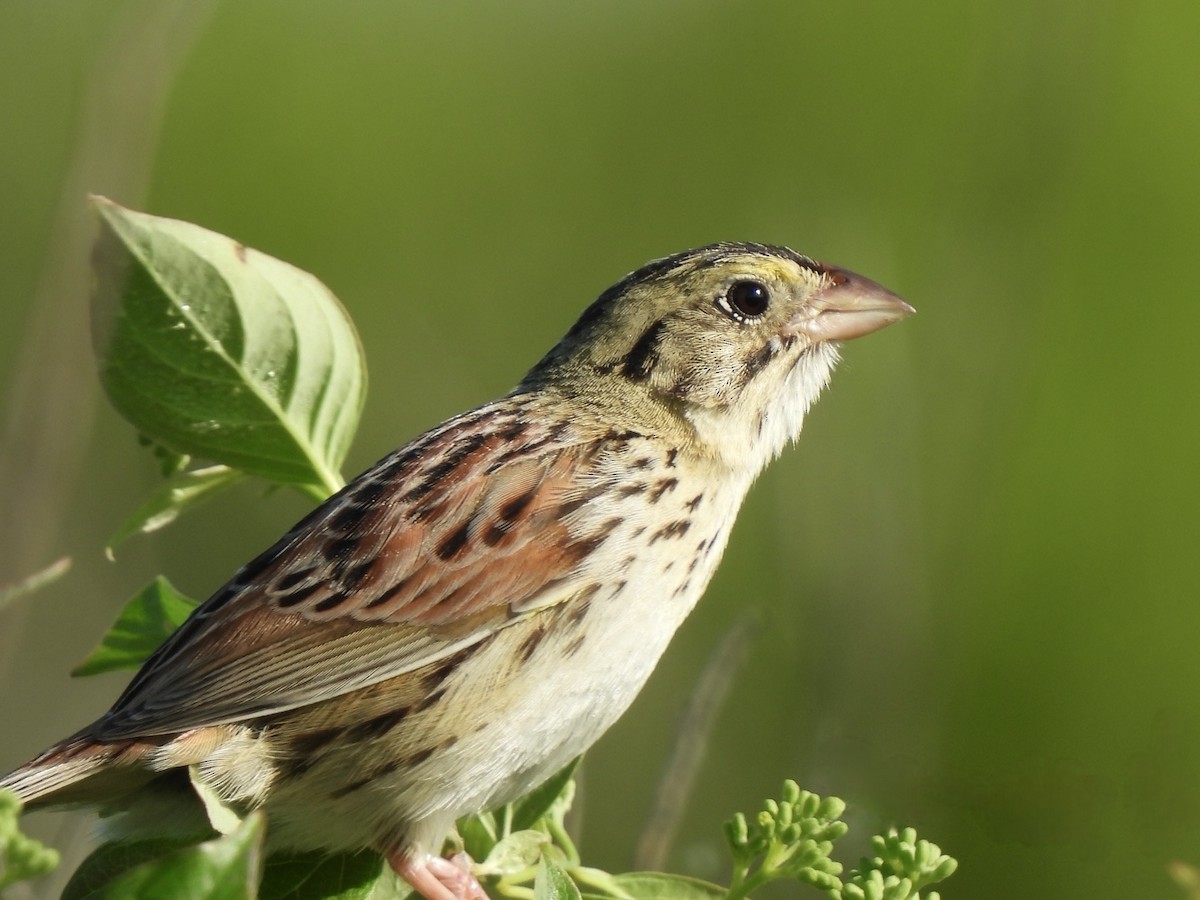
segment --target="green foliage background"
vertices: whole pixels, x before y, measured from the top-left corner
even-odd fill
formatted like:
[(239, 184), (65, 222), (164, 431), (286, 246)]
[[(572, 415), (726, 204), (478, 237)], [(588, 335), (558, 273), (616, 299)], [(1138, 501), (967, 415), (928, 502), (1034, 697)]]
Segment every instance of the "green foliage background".
[[(1195, 550), (1200, 506), (1200, 304), (1195, 279), (1200, 201), (1200, 7), (1192, 2), (768, 2), (452, 3), (139, 0), (54, 0), (0, 4), (0, 584), (71, 554), (72, 572), (27, 603), (0, 612), (0, 767), (8, 768), (103, 711), (123, 677), (68, 678), (125, 600), (161, 570), (189, 595), (204, 596), (301, 514), (306, 500), (281, 492), (260, 503), (251, 485), (105, 560), (100, 548), (158, 478), (156, 465), (97, 392), (86, 325), (87, 190), (223, 232), (317, 274), (347, 305), (363, 336), (372, 383), (347, 475), (443, 417), (507, 390), (601, 289), (647, 258), (720, 238), (783, 242), (883, 281), (918, 307), (918, 317), (855, 344), (803, 436), (754, 491), (717, 580), (637, 705), (588, 759), (582, 790), (584, 858), (598, 866), (626, 870), (677, 712), (718, 639), (747, 610), (763, 622), (719, 721), (669, 867), (707, 877), (723, 876), (720, 821), (771, 793), (783, 776), (849, 800), (865, 834), (893, 822), (914, 825), (961, 861), (946, 896), (1177, 896), (1164, 871), (1171, 858), (1200, 859), (1200, 571)], [(62, 816), (31, 821), (32, 831), (69, 849), (84, 846), (82, 827)]]

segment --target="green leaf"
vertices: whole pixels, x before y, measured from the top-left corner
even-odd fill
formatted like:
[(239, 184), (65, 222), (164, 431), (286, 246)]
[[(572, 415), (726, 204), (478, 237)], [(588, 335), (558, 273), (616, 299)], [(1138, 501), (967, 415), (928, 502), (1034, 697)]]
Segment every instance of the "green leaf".
[(118, 669), (137, 669), (185, 619), (198, 604), (180, 593), (164, 577), (160, 576), (125, 605), (117, 620), (91, 654), (70, 672), (74, 677), (85, 676)]
[(236, 483), (246, 476), (243, 472), (221, 465), (214, 465), (203, 468), (181, 471), (167, 478), (143, 504), (124, 522), (110, 540), (106, 552), (111, 559), (114, 548), (135, 534), (153, 532), (171, 523), (183, 512)]
[[(612, 881), (627, 896), (643, 900), (723, 900), (726, 896), (726, 890), (719, 886), (699, 879), (665, 873), (649, 872), (638, 872), (612, 876)], [(589, 893), (582, 896), (584, 900), (610, 900), (611, 895)]]
[(488, 857), (477, 865), (478, 874), (504, 876), (520, 873), (533, 867), (542, 855), (543, 849), (549, 844), (551, 839), (546, 833), (536, 830), (524, 830), (511, 833), (496, 843)]
[(363, 405), (366, 375), (359, 340), (346, 313), (331, 292), (310, 274), (196, 225), (131, 211), (103, 198), (93, 198), (103, 226), (95, 258), (94, 332), (103, 383), (114, 406), (146, 437), (178, 453), (202, 457), (277, 482), (294, 484), (319, 497), (342, 486), (339, 471)]
[(208, 823), (217, 834), (226, 835), (236, 832), (242, 825), (245, 817), (219, 796), (215, 788), (205, 783), (199, 776), (200, 764), (194, 764), (188, 767), (188, 775), (191, 786), (202, 803)]
[(18, 827), (18, 818), (23, 805), (16, 795), (10, 791), (0, 788), (0, 890), (19, 881), (41, 877), (54, 869), (59, 861), (59, 853), (22, 834)]
[(559, 797), (566, 792), (580, 761), (578, 757), (533, 791), (513, 804), (512, 829), (516, 831), (532, 828), (551, 808)]
[(199, 841), (189, 838), (178, 837), (146, 840), (124, 840), (103, 844), (86, 857), (72, 875), (63, 893), (61, 900), (77, 900), (94, 897), (107, 884), (137, 866), (195, 846)]
[(499, 832), (494, 812), (488, 812), (466, 817), (458, 821), (457, 828), (463, 847), (471, 858), (477, 860), (486, 859), (497, 844)]
[(63, 893), (63, 900), (144, 900), (148, 898), (170, 898), (174, 900), (246, 900), (255, 896), (261, 865), (261, 845), (264, 827), (261, 813), (247, 818), (238, 832), (185, 849), (176, 849), (168, 840), (105, 845), (90, 856), (75, 873)]
[(61, 577), (71, 568), (71, 560), (67, 556), (57, 560), (45, 568), (26, 577), (14, 584), (0, 587), (0, 609), (12, 602), (38, 590)]
[(383, 872), (383, 858), (373, 851), (360, 851), (355, 853), (330, 854), (322, 852), (276, 854), (267, 857), (258, 900), (304, 900), (308, 898), (322, 898), (326, 900), (362, 900), (372, 893)]
[(543, 855), (539, 863), (537, 875), (534, 887), (534, 900), (582, 900), (580, 891), (563, 869), (546, 855)]

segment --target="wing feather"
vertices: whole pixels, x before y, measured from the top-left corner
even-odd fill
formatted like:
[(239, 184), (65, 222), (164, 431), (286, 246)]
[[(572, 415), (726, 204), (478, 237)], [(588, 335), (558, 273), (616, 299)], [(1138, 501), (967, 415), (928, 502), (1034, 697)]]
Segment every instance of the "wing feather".
[(596, 539), (581, 532), (572, 513), (596, 492), (585, 477), (597, 446), (570, 425), (537, 426), (511, 398), (451, 420), (379, 462), (310, 515), (207, 600), (151, 658), (92, 732), (100, 740), (169, 733), (267, 715), (325, 700), (424, 666), (477, 642), (531, 610), (563, 601), (584, 586), (575, 573)]

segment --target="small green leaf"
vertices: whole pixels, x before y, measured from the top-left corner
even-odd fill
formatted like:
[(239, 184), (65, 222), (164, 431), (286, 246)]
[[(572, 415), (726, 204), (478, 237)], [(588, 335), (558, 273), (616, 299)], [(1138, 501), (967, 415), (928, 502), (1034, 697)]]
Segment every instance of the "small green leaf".
[(0, 609), (12, 602), (38, 590), (61, 577), (71, 568), (71, 560), (67, 557), (63, 557), (41, 570), (25, 577), (20, 581), (11, 585), (0, 587)]
[(517, 874), (533, 867), (542, 855), (543, 848), (550, 843), (550, 837), (545, 832), (534, 830), (515, 831), (499, 841), (485, 860), (477, 865), (478, 874), (502, 876)]
[(471, 858), (477, 860), (486, 859), (496, 845), (499, 833), (494, 813), (488, 812), (462, 818), (457, 825), (458, 832), (462, 842), (462, 846)]
[(242, 825), (244, 818), (241, 814), (219, 796), (216, 791), (199, 777), (199, 766), (194, 764), (188, 767), (188, 774), (191, 785), (203, 805), (208, 822), (214, 831), (222, 835), (228, 835), (236, 832)]
[(40, 877), (52, 871), (59, 863), (59, 853), (26, 836), (19, 830), (18, 819), (23, 805), (16, 795), (10, 791), (0, 788), (0, 890), (19, 881)]
[(570, 763), (533, 791), (513, 804), (512, 830), (522, 830), (532, 828), (551, 808), (558, 799), (568, 791), (568, 786), (581, 759), (577, 758)]
[(537, 875), (534, 887), (534, 900), (582, 900), (580, 891), (563, 869), (546, 855), (543, 855), (539, 863)]
[[(727, 890), (719, 886), (699, 879), (665, 873), (649, 872), (638, 872), (612, 876), (612, 881), (626, 896), (644, 900), (724, 900)], [(587, 893), (582, 900), (608, 900), (612, 895)]]
[(325, 496), (341, 486), (340, 468), (361, 412), (365, 391), (365, 369), (358, 337), (346, 313), (331, 292), (312, 275), (194, 224), (137, 213), (98, 196), (93, 202), (101, 217), (102, 232), (95, 257), (94, 333), (103, 384), (113, 404), (145, 437), (176, 452), (204, 458), (277, 482), (299, 485), (313, 495)]
[(245, 477), (243, 472), (221, 465), (214, 465), (202, 468), (180, 471), (168, 477), (140, 507), (124, 522), (110, 540), (106, 552), (111, 559), (113, 549), (135, 534), (153, 532), (171, 523), (183, 512), (236, 483)]
[(261, 844), (264, 828), (261, 814), (254, 814), (246, 819), (237, 832), (185, 849), (178, 849), (167, 840), (105, 845), (86, 860), (75, 873), (63, 893), (63, 900), (143, 900), (147, 898), (171, 898), (175, 900), (247, 900), (255, 896), (261, 867)]
[(325, 900), (363, 900), (372, 894), (383, 873), (383, 859), (378, 853), (364, 850), (359, 852), (330, 854), (325, 852), (283, 853), (269, 856), (264, 865), (263, 880), (259, 892), (259, 900), (303, 900), (307, 898), (321, 898)]
[(93, 652), (70, 673), (75, 677), (85, 676), (118, 669), (137, 669), (155, 650), (187, 617), (196, 606), (196, 602), (179, 593), (165, 578), (160, 576), (125, 605), (117, 620)]

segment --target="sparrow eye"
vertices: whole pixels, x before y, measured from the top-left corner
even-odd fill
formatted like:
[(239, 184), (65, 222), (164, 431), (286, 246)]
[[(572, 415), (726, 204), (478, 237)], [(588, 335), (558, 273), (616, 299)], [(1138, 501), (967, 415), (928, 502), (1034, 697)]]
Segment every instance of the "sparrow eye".
[(768, 288), (760, 282), (749, 280), (742, 280), (734, 283), (718, 301), (718, 305), (728, 314), (737, 321), (742, 322), (757, 318), (765, 313), (769, 305), (770, 295)]

